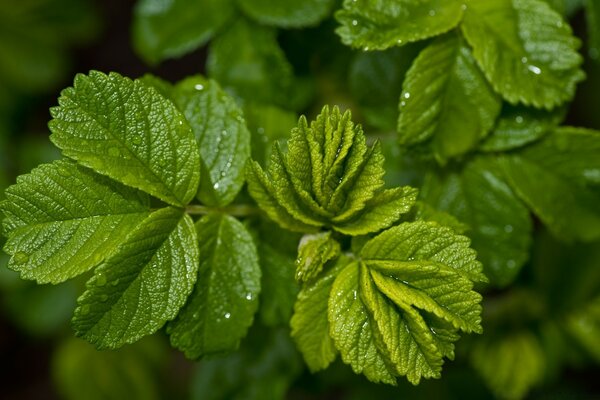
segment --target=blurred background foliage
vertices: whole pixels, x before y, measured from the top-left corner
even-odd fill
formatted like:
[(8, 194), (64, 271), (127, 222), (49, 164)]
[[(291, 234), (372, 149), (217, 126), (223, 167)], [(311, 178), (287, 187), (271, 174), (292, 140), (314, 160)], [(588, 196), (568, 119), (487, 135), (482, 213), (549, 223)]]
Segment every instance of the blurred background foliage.
[[(257, 321), (238, 352), (193, 363), (169, 347), (164, 335), (156, 335), (114, 352), (99, 352), (74, 336), (68, 324), (77, 294), (81, 292), (85, 278), (57, 286), (27, 283), (6, 268), (7, 256), (0, 252), (0, 339), (2, 398), (13, 399), (282, 399), (355, 399), (378, 398), (443, 399), (520, 398), (600, 398), (600, 243), (563, 243), (552, 236), (536, 219), (528, 260), (507, 288), (484, 289), (484, 336), (466, 338), (458, 343), (456, 361), (446, 364), (441, 380), (422, 382), (417, 388), (403, 381), (398, 388), (371, 384), (338, 361), (328, 370), (310, 375), (289, 336), (287, 325), (297, 287), (292, 280), (297, 236), (277, 234), (278, 243), (262, 241), (260, 251), (263, 262), (263, 295)], [(216, 79), (242, 103), (253, 138), (253, 157), (265, 161), (271, 142), (285, 138), (301, 112), (312, 118), (325, 103), (353, 109), (354, 119), (364, 125), (366, 132), (383, 141), (387, 159), (389, 183), (418, 183), (423, 179), (419, 161), (403, 155), (394, 140), (399, 98), (405, 73), (425, 43), (415, 44), (382, 52), (360, 52), (343, 46), (334, 32), (336, 25), (330, 12), (340, 6), (340, 1), (311, 2), (323, 7), (308, 28), (298, 29), (275, 9), (267, 19), (251, 12), (266, 2), (202, 0), (203, 9), (191, 7), (180, 1), (3, 0), (0, 6), (0, 190), (14, 181), (16, 176), (60, 156), (47, 137), (48, 108), (55, 105), (60, 90), (69, 85), (74, 74), (94, 69), (136, 77), (150, 72), (173, 82), (199, 71)], [(570, 19), (576, 34), (584, 41), (586, 81), (579, 85), (576, 97), (566, 111), (565, 124), (600, 129), (600, 32), (587, 29), (600, 19), (600, 7), (595, 0), (589, 0), (586, 14), (580, 0), (546, 0)], [(272, 234), (274, 227), (252, 227), (256, 235)]]

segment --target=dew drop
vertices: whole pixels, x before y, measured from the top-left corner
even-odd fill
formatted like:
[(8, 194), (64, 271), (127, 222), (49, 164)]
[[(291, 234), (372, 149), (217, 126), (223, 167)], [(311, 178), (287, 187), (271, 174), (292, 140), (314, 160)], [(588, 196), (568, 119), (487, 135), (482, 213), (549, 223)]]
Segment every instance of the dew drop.
[(527, 69), (537, 75), (540, 75), (542, 71), (541, 70), (540, 68), (534, 65), (529, 65)]
[(513, 230), (513, 226), (511, 225), (505, 225), (504, 227), (504, 231), (508, 233), (512, 232)]
[(204, 89), (204, 85), (200, 84), (197, 84), (193, 87), (197, 90), (200, 91)]
[(404, 107), (406, 105), (405, 101), (401, 101), (400, 104), (401, 107)]
[(221, 130), (223, 131), (221, 132), (223, 136), (227, 136), (228, 134), (229, 133), (225, 130)]
[(403, 43), (402, 39), (398, 39), (397, 42), (397, 44), (402, 44)]
[(194, 318), (192, 319), (199, 319), (200, 315), (198, 312), (194, 312), (196, 313), (193, 313), (192, 317)]
[(118, 157), (120, 154), (120, 150), (116, 147), (112, 147), (108, 149), (108, 154), (113, 157)]
[(248, 293), (245, 298), (247, 299), (245, 300), (252, 300), (253, 297), (251, 293)]
[(214, 189), (218, 189), (220, 185), (219, 186), (219, 182), (216, 182), (213, 186)]
[(106, 302), (108, 299), (108, 295), (104, 294), (100, 296), (100, 301), (102, 302)]
[(353, 26), (357, 26), (358, 25), (358, 21), (357, 20), (353, 20), (352, 23)]
[(556, 27), (558, 28), (562, 28), (563, 26), (563, 22), (559, 20), (558, 22), (557, 20)]
[(409, 97), (410, 99), (410, 94), (411, 93), (407, 92), (404, 94), (404, 98), (408, 99)]
[(96, 276), (96, 286), (101, 286), (99, 287), (106, 285), (107, 281), (106, 276), (102, 273), (98, 273)]
[(179, 120), (178, 123), (179, 125), (183, 125), (183, 121), (181, 120)]
[(429, 16), (434, 16), (436, 15), (436, 11), (432, 9), (433, 10), (429, 10)]
[(522, 57), (521, 60), (522, 63), (525, 64), (528, 62), (528, 58), (526, 57)]
[(466, 4), (462, 4), (461, 7), (461, 8), (464, 12), (467, 8), (467, 5)]
[(362, 49), (365, 51), (369, 51), (369, 47), (367, 46), (366, 46)]
[(227, 313), (223, 316), (227, 319), (229, 319), (231, 317), (231, 313), (227, 312), (229, 313)]
[(520, 124), (523, 123), (524, 120), (522, 116), (520, 116), (520, 115), (515, 118), (516, 123)]
[(29, 255), (27, 253), (23, 252), (16, 252), (13, 257), (14, 262), (18, 264), (22, 264), (26, 263), (29, 259)]
[(80, 313), (81, 315), (85, 315), (89, 314), (90, 310), (90, 309), (89, 305), (82, 305), (80, 309)]

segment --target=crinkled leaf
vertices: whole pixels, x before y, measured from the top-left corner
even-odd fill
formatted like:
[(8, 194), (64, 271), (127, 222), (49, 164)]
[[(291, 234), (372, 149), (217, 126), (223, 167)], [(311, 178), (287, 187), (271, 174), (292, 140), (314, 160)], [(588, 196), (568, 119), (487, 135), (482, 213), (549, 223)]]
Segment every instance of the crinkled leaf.
[(600, 238), (600, 156), (600, 132), (571, 128), (559, 128), (540, 141), (519, 151), (501, 158), (501, 163), (510, 184), (518, 195), (547, 226), (550, 231), (559, 238), (589, 241)]
[(212, 42), (207, 63), (207, 69), (210, 77), (215, 79), (224, 87), (243, 99), (267, 103), (273, 103), (284, 107), (289, 105), (293, 78), (292, 68), (287, 60), (276, 39), (276, 30), (258, 25), (240, 18), (234, 23), (221, 35)]
[(474, 59), (469, 48), (458, 34), (452, 33), (439, 38), (421, 52), (406, 75), (400, 100), (400, 116), (398, 122), (398, 131), (401, 144), (407, 145), (414, 144), (430, 139), (433, 153), (440, 162), (463, 154), (475, 147), (478, 142), (489, 133), (500, 111), (501, 100), (493, 91)]
[(153, 213), (140, 224), (115, 251), (113, 256), (106, 260), (96, 269), (95, 274), (87, 283), (87, 289), (79, 299), (73, 320), (73, 325), (78, 336), (82, 337), (99, 348), (117, 348), (127, 343), (131, 343), (144, 336), (155, 332), (163, 326), (165, 322), (175, 317), (191, 292), (196, 279), (199, 257), (196, 233), (191, 218), (180, 210), (172, 208), (163, 208)]
[(242, 112), (233, 99), (221, 89), (215, 81), (203, 79), (199, 76), (187, 78), (176, 85), (172, 95), (174, 102), (186, 117), (196, 137), (200, 151), (201, 172), (202, 178), (198, 194), (199, 200), (204, 204), (216, 206), (222, 206), (231, 202), (241, 189), (244, 182), (244, 168), (247, 160), (250, 155), (250, 133), (246, 127)]
[(231, 216), (223, 214), (209, 214), (196, 223), (201, 257), (196, 286), (186, 305), (179, 314), (176, 320), (169, 324), (167, 331), (173, 346), (183, 351), (188, 358), (195, 359), (206, 355), (235, 350), (251, 325), (258, 306), (258, 296), (260, 292), (260, 280), (261, 276), (256, 247), (250, 234), (240, 222)]
[(74, 86), (62, 91), (58, 107), (51, 109), (53, 120), (48, 124), (52, 132), (51, 140), (62, 150), (63, 154), (96, 171), (127, 185), (138, 188), (171, 204), (178, 206), (187, 204), (196, 194), (200, 174), (198, 150), (191, 130), (184, 117), (170, 101), (166, 99), (155, 90), (139, 81), (134, 81), (114, 73), (108, 75), (92, 70), (89, 75), (76, 75)]
[(319, 275), (323, 269), (324, 265), (329, 261), (338, 257), (341, 253), (340, 244), (333, 238), (331, 230), (314, 234), (308, 234), (303, 236), (298, 247), (298, 256), (296, 262), (296, 279), (301, 282), (310, 281)]
[(271, 25), (286, 28), (296, 28), (315, 25), (328, 16), (334, 3), (334, 0), (281, 0), (277, 1), (265, 0), (238, 0), (238, 3), (242, 10), (251, 17), (262, 24)]
[(418, 1), (406, 0), (393, 1), (377, 0), (344, 0), (343, 9), (336, 13), (336, 19), (342, 24), (336, 31), (344, 44), (369, 50), (382, 50), (390, 47), (421, 40), (446, 32), (458, 25), (463, 13), (461, 0), (422, 0)]
[(505, 180), (495, 160), (491, 158), (478, 158), (468, 162), (461, 170), (447, 173), (437, 172), (430, 172), (421, 191), (424, 201), (438, 209), (449, 212), (469, 227), (467, 234), (472, 240), (472, 245), (483, 264), (486, 274), (495, 285), (505, 286), (514, 280), (524, 263), (528, 260), (531, 241), (532, 224), (528, 209), (518, 198)]
[(363, 374), (370, 380), (374, 382), (381, 382), (396, 385), (395, 371), (392, 366), (388, 365), (387, 355), (377, 345), (379, 332), (363, 300), (358, 298), (360, 281), (360, 265), (356, 261), (346, 266), (337, 276), (331, 289), (328, 307), (328, 317), (330, 325), (330, 334), (344, 362), (350, 365), (355, 373)]
[(235, 10), (233, 0), (205, 0), (196, 2), (183, 0), (138, 0), (134, 10), (132, 33), (133, 37), (133, 44), (136, 50), (147, 62), (156, 63), (164, 59), (179, 57), (203, 45), (214, 36), (233, 15)]
[(517, 399), (525, 397), (532, 387), (540, 383), (544, 376), (546, 363), (543, 351), (537, 338), (527, 331), (522, 331), (507, 335), (499, 339), (482, 341), (475, 346), (471, 352), (471, 361), (475, 369), (484, 379), (487, 385), (496, 396), (503, 398), (512, 398)]
[(506, 106), (496, 124), (491, 134), (480, 144), (479, 149), (488, 152), (494, 152), (505, 151), (520, 147), (537, 140), (546, 134), (562, 121), (565, 112), (551, 112), (518, 106)]
[(347, 257), (340, 257), (336, 263), (317, 280), (304, 284), (297, 298), (294, 308), (294, 312), (290, 324), (292, 329), (291, 333), (310, 370), (314, 372), (326, 368), (336, 357), (338, 352), (330, 335), (330, 326), (328, 318), (328, 302), (333, 283), (339, 273), (350, 261)]
[(5, 233), (9, 237), (4, 249), (12, 257), (8, 266), (21, 274), (22, 278), (35, 280), (41, 283), (59, 283), (87, 271), (100, 263), (111, 254), (132, 230), (150, 214), (148, 196), (134, 189), (128, 188), (66, 160), (40, 166), (27, 175), (20, 176), (15, 185), (6, 190), (6, 200), (0, 205), (6, 217), (3, 224)]
[(585, 77), (580, 68), (582, 57), (577, 53), (580, 43), (573, 35), (570, 27), (564, 19), (546, 3), (540, 0), (470, 0), (467, 4), (463, 22), (461, 26), (466, 39), (473, 48), (473, 54), (495, 90), (512, 104), (521, 103), (537, 107), (550, 109), (565, 102), (573, 97), (576, 84)]

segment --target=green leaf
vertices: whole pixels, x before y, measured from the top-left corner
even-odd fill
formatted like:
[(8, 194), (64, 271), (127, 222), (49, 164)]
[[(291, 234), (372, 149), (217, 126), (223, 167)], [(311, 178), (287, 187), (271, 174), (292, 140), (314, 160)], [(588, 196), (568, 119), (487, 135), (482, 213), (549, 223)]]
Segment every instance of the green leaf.
[(508, 181), (518, 195), (547, 226), (552, 233), (559, 238), (589, 241), (600, 238), (600, 191), (598, 187), (600, 183), (600, 134), (594, 131), (572, 128), (559, 128), (540, 141), (518, 152), (502, 157), (501, 164), (506, 174)]
[(344, 0), (343, 9), (336, 13), (336, 19), (342, 24), (336, 31), (346, 45), (367, 50), (383, 50), (387, 48), (421, 40), (441, 34), (448, 31), (457, 26), (463, 14), (462, 1), (458, 0), (421, 0), (417, 2), (410, 0), (401, 0), (396, 2), (364, 0)]
[(590, 58), (596, 61), (600, 58), (600, 5), (598, 1), (590, 0), (583, 0), (586, 8), (586, 18), (588, 30), (589, 49), (588, 50)]
[(138, 0), (134, 9), (132, 33), (133, 45), (136, 51), (149, 63), (156, 63), (167, 58), (177, 58), (202, 46), (212, 38), (234, 14), (234, 5), (232, 0), (204, 0), (200, 2), (191, 2), (183, 0), (172, 0), (168, 1), (156, 0)]
[(545, 135), (561, 122), (564, 116), (564, 112), (550, 112), (543, 110), (539, 110), (518, 106), (507, 106), (498, 120), (494, 129), (490, 135), (480, 144), (479, 149), (488, 152), (496, 152), (505, 151), (520, 147), (535, 141), (539, 139)]
[(600, 298), (597, 298), (582, 309), (575, 312), (567, 317), (566, 326), (569, 332), (586, 351), (592, 357), (597, 361), (600, 361), (600, 344), (597, 339), (600, 332)]
[(73, 325), (78, 336), (82, 337), (99, 348), (117, 348), (127, 343), (132, 343), (144, 336), (155, 332), (163, 326), (165, 322), (175, 317), (191, 292), (196, 278), (199, 256), (196, 234), (191, 218), (180, 210), (169, 207), (156, 211), (139, 225), (116, 250), (115, 254), (97, 268), (94, 275), (86, 284), (87, 289), (78, 300), (78, 307), (75, 311)]
[(495, 395), (501, 398), (518, 399), (525, 397), (532, 387), (541, 382), (544, 376), (546, 362), (543, 351), (537, 338), (527, 331), (523, 331), (510, 334), (498, 339), (483, 341), (477, 344), (471, 352), (471, 361), (475, 369), (484, 379), (486, 383)]
[(273, 104), (285, 107), (289, 106), (293, 79), (293, 73), (292, 68), (278, 44), (275, 30), (267, 27), (257, 25), (249, 21), (239, 18), (221, 35), (212, 42), (207, 62), (207, 69), (210, 77), (218, 81), (225, 89), (230, 90), (236, 95), (246, 100)]
[(59, 106), (50, 110), (53, 117), (49, 124), (52, 133), (51, 139), (62, 151), (65, 156), (75, 159), (81, 164), (127, 185), (140, 189), (178, 207), (186, 204), (195, 196), (199, 180), (199, 156), (192, 132), (184, 117), (171, 102), (166, 99), (154, 89), (137, 80), (133, 81), (114, 73), (108, 75), (92, 70), (89, 75), (76, 75), (74, 86), (63, 90), (59, 99)]
[(209, 214), (196, 223), (200, 248), (201, 259), (197, 282), (193, 293), (175, 321), (169, 324), (167, 331), (170, 336), (171, 344), (185, 353), (187, 358), (196, 359), (206, 355), (225, 352), (237, 349), (241, 339), (245, 336), (257, 309), (261, 275), (256, 248), (251, 236), (243, 225), (233, 217), (222, 214)]
[(223, 206), (229, 204), (239, 192), (244, 182), (244, 168), (247, 160), (250, 155), (250, 133), (246, 127), (242, 112), (233, 99), (223, 91), (215, 81), (203, 79), (199, 76), (187, 78), (176, 85), (172, 95), (174, 102), (186, 117), (195, 135), (200, 150), (201, 168), (202, 178), (197, 198), (204, 204), (214, 206)]
[(324, 265), (329, 261), (338, 257), (341, 253), (340, 244), (333, 238), (331, 230), (314, 234), (308, 234), (303, 236), (298, 247), (298, 255), (296, 263), (296, 279), (301, 282), (310, 281), (319, 275), (323, 269)]
[(476, 260), (476, 252), (469, 247), (470, 241), (467, 237), (455, 234), (450, 228), (440, 226), (432, 222), (417, 221), (412, 223), (404, 223), (383, 232), (371, 240), (362, 248), (361, 255), (364, 259), (412, 261), (430, 261), (443, 264), (451, 267), (474, 282), (486, 282), (487, 278), (483, 275), (481, 263)]
[[(421, 378), (439, 377), (444, 357), (454, 358), (454, 342), (459, 338), (458, 331), (481, 333), (481, 296), (473, 290), (473, 281), (484, 281), (480, 263), (475, 260), (475, 252), (468, 247), (469, 239), (434, 223), (418, 221), (398, 225), (372, 238), (360, 249), (359, 260), (344, 266), (335, 279), (329, 295), (328, 314), (331, 336), (345, 363), (350, 364), (356, 373), (363, 373), (370, 381), (396, 384), (396, 376), (406, 376), (411, 383), (418, 384)], [(313, 284), (315, 288), (326, 279), (322, 278)], [(310, 304), (311, 309), (319, 307), (315, 304)]]
[(386, 51), (372, 52), (357, 52), (354, 57), (349, 67), (348, 76), (348, 82), (353, 98), (360, 106), (360, 110), (368, 124), (384, 131), (392, 131), (396, 129), (398, 118), (398, 102), (402, 89), (402, 84), (406, 73), (420, 50), (421, 45), (407, 45), (397, 48), (392, 48)]
[(383, 190), (384, 161), (379, 142), (369, 148), (361, 128), (351, 121), (351, 114), (348, 110), (342, 115), (337, 106), (330, 110), (326, 105), (316, 120), (309, 125), (304, 117), (300, 118), (297, 128), (293, 129), (288, 145), (288, 150), (286, 154), (276, 144), (266, 173), (255, 161), (249, 165), (247, 176), (249, 191), (262, 209), (275, 221), (285, 228), (306, 233), (317, 232), (321, 226), (351, 235), (356, 235), (375, 232), (390, 226), (413, 206), (417, 191), (408, 187)]
[(150, 214), (149, 201), (147, 195), (94, 173), (67, 160), (63, 160), (40, 166), (27, 175), (20, 176), (16, 184), (6, 190), (6, 200), (0, 205), (6, 217), (3, 223), (5, 234), (9, 237), (4, 250), (12, 256), (8, 267), (21, 273), (22, 278), (35, 280), (40, 283), (59, 283), (85, 272), (97, 265), (112, 254), (129, 233)]
[(258, 22), (262, 24), (275, 26), (285, 28), (297, 28), (315, 25), (328, 16), (334, 3), (334, 0), (283, 0), (274, 2), (270, 0), (238, 0), (238, 4), (243, 11)]
[(262, 164), (266, 163), (270, 159), (272, 143), (280, 139), (288, 139), (291, 130), (297, 125), (298, 117), (295, 112), (288, 111), (273, 105), (253, 103), (247, 103), (244, 108), (244, 113), (249, 131), (251, 132), (251, 142), (252, 158)]
[(460, 156), (475, 147), (477, 143), (489, 133), (500, 111), (501, 102), (499, 97), (495, 94), (477, 65), (468, 47), (458, 33), (451, 33), (436, 40), (421, 52), (406, 75), (400, 100), (400, 116), (398, 122), (399, 139), (402, 145), (416, 144), (430, 139), (432, 150), (437, 160), (443, 163), (450, 158)]
[(484, 266), (485, 273), (493, 284), (500, 286), (506, 286), (514, 280), (521, 268), (528, 259), (532, 232), (532, 224), (528, 209), (518, 198), (506, 181), (496, 161), (492, 158), (477, 158), (467, 163), (461, 170), (444, 173), (440, 171), (429, 173), (422, 190), (422, 196), (425, 202), (440, 210), (448, 212), (469, 226), (467, 234), (472, 240), (472, 244)]
[(364, 267), (355, 261), (346, 266), (337, 276), (331, 289), (328, 307), (328, 317), (330, 324), (330, 334), (344, 362), (350, 365), (355, 373), (363, 374), (371, 381), (396, 385), (395, 371), (389, 365), (385, 354), (380, 351), (376, 343), (379, 333), (362, 299), (357, 301), (360, 282), (359, 283), (360, 270)]
[(476, 1), (470, 0), (468, 4), (461, 27), (466, 39), (473, 48), (473, 54), (495, 90), (512, 104), (521, 103), (539, 108), (551, 109), (573, 98), (576, 84), (585, 78), (580, 68), (582, 57), (577, 53), (580, 43), (573, 35), (570, 27), (566, 21), (546, 3), (540, 0), (498, 0)]
[(342, 256), (320, 279), (304, 284), (297, 298), (294, 308), (294, 312), (290, 324), (292, 330), (291, 334), (303, 356), (305, 361), (311, 372), (315, 372), (326, 368), (336, 357), (338, 352), (329, 334), (330, 328), (328, 317), (328, 302), (332, 286), (338, 274), (351, 261), (346, 257)]

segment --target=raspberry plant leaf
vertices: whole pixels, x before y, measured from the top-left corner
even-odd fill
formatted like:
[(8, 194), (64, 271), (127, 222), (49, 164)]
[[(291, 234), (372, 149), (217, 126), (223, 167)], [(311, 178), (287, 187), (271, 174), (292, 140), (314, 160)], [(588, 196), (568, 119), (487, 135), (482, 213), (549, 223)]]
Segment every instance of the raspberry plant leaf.
[(185, 118), (170, 101), (166, 99), (154, 89), (137, 80), (133, 81), (114, 73), (108, 75), (93, 71), (88, 75), (77, 74), (74, 86), (62, 91), (58, 106), (51, 110), (53, 120), (48, 124), (52, 132), (51, 139), (64, 155), (101, 174), (106, 175), (122, 183), (142, 190), (166, 202), (176, 206), (186, 205), (194, 197), (198, 187), (200, 174), (198, 149), (191, 129)]
[(400, 100), (400, 116), (398, 122), (398, 130), (401, 144), (408, 145), (430, 140), (432, 151), (437, 160), (441, 162), (462, 155), (473, 148), (490, 132), (500, 111), (501, 98), (494, 92), (476, 63), (469, 48), (458, 33), (450, 33), (439, 38), (421, 52), (406, 75)]
[(567, 127), (556, 129), (542, 140), (515, 152), (506, 155), (501, 158), (501, 164), (509, 183), (518, 195), (545, 224), (555, 236), (568, 240), (576, 240), (591, 241), (600, 238), (600, 211), (598, 207), (600, 203), (600, 160), (597, 155), (600, 150), (600, 132)]
[(384, 190), (383, 156), (379, 142), (368, 148), (362, 129), (351, 121), (349, 110), (342, 115), (337, 106), (331, 110), (326, 106), (320, 115), (309, 126), (305, 118), (300, 118), (297, 129), (292, 130), (286, 154), (275, 144), (270, 163), (265, 172), (255, 160), (248, 165), (247, 177), (250, 193), (265, 212), (284, 228), (307, 233), (317, 232), (320, 227), (330, 227), (336, 231), (351, 235), (357, 235), (375, 232), (390, 226), (413, 206), (418, 191), (407, 187)]
[(335, 1), (331, 0), (282, 0), (275, 2), (268, 0), (238, 0), (239, 7), (248, 15), (257, 21), (263, 24), (285, 28), (297, 28), (315, 25), (328, 16)]
[(82, 337), (99, 348), (117, 348), (127, 343), (131, 343), (158, 330), (169, 320), (174, 319), (194, 287), (199, 261), (199, 255), (196, 232), (191, 218), (182, 211), (171, 207), (167, 207), (154, 212), (133, 230), (127, 238), (120, 244), (115, 253), (97, 268), (94, 275), (87, 283), (87, 289), (79, 299), (73, 320), (73, 325), (77, 335)]
[(468, 162), (458, 170), (442, 171), (432, 171), (427, 176), (421, 192), (422, 198), (436, 209), (448, 212), (468, 226), (466, 233), (472, 239), (472, 244), (484, 266), (486, 275), (494, 285), (505, 286), (513, 281), (523, 265), (528, 259), (531, 242), (532, 224), (528, 209), (520, 200), (505, 180), (502, 170), (495, 159), (491, 157), (478, 157)]
[(461, 29), (473, 50), (473, 55), (496, 91), (512, 104), (520, 103), (541, 108), (551, 109), (573, 98), (576, 84), (586, 77), (580, 67), (583, 59), (577, 51), (581, 42), (574, 37), (568, 23), (546, 3), (540, 0), (468, 0)]
[(341, 252), (340, 244), (333, 238), (331, 230), (314, 234), (308, 234), (303, 236), (298, 247), (298, 255), (296, 263), (296, 279), (301, 282), (309, 281), (315, 278), (322, 270), (325, 263), (338, 257)]
[(191, 2), (184, 0), (175, 0), (167, 2), (159, 0), (140, 0), (135, 5), (132, 32), (132, 37), (135, 50), (149, 63), (157, 63), (163, 59), (179, 57), (203, 45), (215, 35), (233, 16), (235, 9), (233, 0), (204, 0), (200, 2)]
[(206, 355), (221, 353), (237, 349), (241, 339), (245, 336), (257, 310), (261, 276), (256, 247), (252, 237), (241, 222), (229, 215), (214, 213), (205, 216), (196, 223), (201, 257), (198, 273), (198, 281), (192, 294), (176, 320), (169, 324), (167, 331), (170, 336), (171, 344), (185, 353), (188, 358), (196, 359)]
[(250, 155), (250, 133), (246, 126), (242, 111), (231, 97), (223, 91), (215, 81), (205, 79), (199, 76), (187, 78), (176, 85), (172, 92), (172, 99), (187, 119), (196, 138), (200, 152), (201, 173), (202, 177), (197, 197), (203, 204), (211, 206), (223, 206), (229, 204), (239, 192), (244, 182), (244, 168), (247, 160)]
[(129, 188), (67, 160), (62, 160), (49, 164), (41, 165), (30, 173), (19, 177), (16, 184), (7, 189), (5, 201), (0, 206), (6, 217), (3, 222), (4, 233), (9, 237), (4, 249), (11, 257), (9, 267), (21, 273), (22, 278), (35, 280), (39, 283), (60, 283), (87, 271), (99, 264), (114, 251), (130, 232), (150, 214), (149, 199), (147, 195), (135, 189)]
[(419, 1), (401, 0), (396, 2), (363, 0), (344, 0), (343, 8), (336, 13), (336, 18), (341, 25), (336, 31), (344, 44), (366, 50), (383, 50), (387, 48), (425, 39), (447, 32), (458, 25), (463, 14), (462, 0), (423, 0)]

